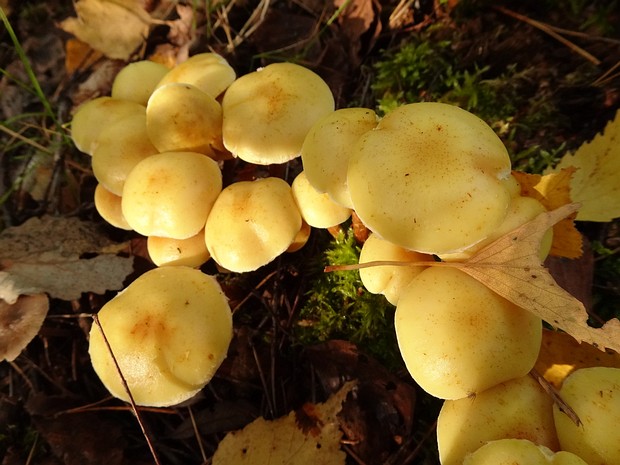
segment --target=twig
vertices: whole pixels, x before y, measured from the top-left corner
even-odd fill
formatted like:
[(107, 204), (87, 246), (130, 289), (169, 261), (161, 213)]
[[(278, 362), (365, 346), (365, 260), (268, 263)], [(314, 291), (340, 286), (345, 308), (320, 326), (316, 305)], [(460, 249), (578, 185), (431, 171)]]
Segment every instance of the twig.
[(575, 425), (580, 426), (582, 423), (577, 414), (561, 397), (557, 389), (544, 378), (536, 369), (532, 369), (529, 374), (535, 379), (552, 399), (556, 406), (572, 420)]

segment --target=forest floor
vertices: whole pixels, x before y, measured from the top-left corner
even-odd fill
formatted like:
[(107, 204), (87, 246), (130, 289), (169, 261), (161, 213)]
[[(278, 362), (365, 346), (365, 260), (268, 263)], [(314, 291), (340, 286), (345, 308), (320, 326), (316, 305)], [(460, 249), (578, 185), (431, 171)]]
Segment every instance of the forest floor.
[[(146, 0), (141, 4), (154, 20), (140, 44), (124, 59), (108, 59), (58, 26), (75, 13), (73, 1), (0, 0), (21, 51), (5, 27), (0, 28), (0, 208), (0, 231), (46, 215), (77, 218), (93, 226), (99, 237), (118, 245), (121, 255), (133, 258), (133, 268), (125, 284), (152, 267), (143, 236), (108, 226), (94, 209), (93, 194), (96, 183), (87, 156), (76, 149), (69, 139), (71, 115), (81, 103), (109, 94), (114, 76), (127, 62), (150, 58), (171, 66), (198, 52), (213, 51), (225, 57), (240, 76), (273, 62), (292, 61), (312, 69), (330, 85), (338, 108), (357, 106), (374, 109), (381, 115), (400, 104), (418, 101), (445, 101), (468, 109), (489, 123), (503, 139), (516, 169), (539, 174), (604, 129), (620, 107), (620, 7), (617, 1), (548, 0), (504, 1), (257, 0), (200, 2)], [(76, 299), (51, 298), (48, 314), (37, 336), (13, 362), (0, 362), (0, 464), (153, 464), (151, 442), (162, 464), (207, 464), (227, 431), (240, 429), (259, 416), (274, 420), (311, 402), (322, 402), (348, 380), (358, 380), (357, 395), (343, 404), (340, 419), (347, 464), (438, 464), (434, 424), (442, 402), (420, 390), (403, 366), (393, 332), (393, 307), (364, 290), (355, 271), (346, 278), (323, 277), (324, 264), (355, 262), (363, 239), (346, 224), (339, 230), (313, 230), (307, 246), (252, 273), (224, 275), (210, 262), (202, 270), (218, 276), (235, 312), (233, 341), (228, 357), (210, 384), (190, 402), (174, 408), (141, 409), (141, 425), (128, 405), (110, 397), (90, 366), (87, 343), (92, 317), (116, 292), (84, 292)], [(583, 259), (553, 264), (555, 274), (569, 291), (586, 303), (594, 322), (620, 316), (620, 222), (606, 223), (584, 223), (579, 228), (589, 244)], [(289, 180), (301, 168), (295, 161), (272, 172)], [(107, 23), (123, 35), (124, 25)], [(247, 168), (239, 177), (253, 177), (252, 168)], [(58, 233), (58, 243), (69, 240)]]

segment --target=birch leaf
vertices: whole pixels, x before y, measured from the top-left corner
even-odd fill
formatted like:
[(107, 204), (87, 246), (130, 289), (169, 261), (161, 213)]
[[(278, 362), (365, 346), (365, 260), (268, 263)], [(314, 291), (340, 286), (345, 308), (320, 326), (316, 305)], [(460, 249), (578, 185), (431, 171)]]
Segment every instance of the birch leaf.
[(580, 221), (590, 221), (607, 222), (620, 216), (620, 113), (617, 113), (615, 119), (607, 125), (602, 134), (596, 135), (593, 140), (580, 146), (574, 154), (566, 154), (555, 168), (556, 172), (564, 168), (573, 167), (577, 169), (571, 181), (571, 196), (573, 201), (583, 204), (575, 218)]
[(537, 315), (551, 325), (572, 335), (576, 340), (589, 343), (602, 350), (607, 347), (620, 353), (620, 320), (612, 319), (601, 328), (590, 327), (587, 323), (588, 316), (584, 306), (581, 302), (559, 286), (547, 270), (540, 262), (539, 256), (541, 239), (547, 229), (578, 210), (579, 204), (569, 204), (552, 211), (543, 213), (533, 220), (496, 240), (465, 262), (448, 264), (460, 269), (511, 302)]

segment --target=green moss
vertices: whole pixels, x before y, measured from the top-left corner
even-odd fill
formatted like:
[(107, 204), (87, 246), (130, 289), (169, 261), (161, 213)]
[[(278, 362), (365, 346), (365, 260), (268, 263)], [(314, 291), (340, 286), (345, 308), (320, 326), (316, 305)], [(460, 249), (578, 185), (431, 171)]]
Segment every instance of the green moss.
[(364, 351), (374, 356), (388, 366), (396, 366), (400, 361), (393, 323), (394, 308), (383, 296), (369, 293), (364, 287), (357, 271), (322, 272), (325, 265), (358, 264), (360, 250), (352, 231), (348, 230), (339, 234), (326, 248), (315, 273), (310, 273), (311, 288), (307, 295), (307, 300), (301, 309), (300, 318), (297, 328), (297, 337), (300, 343), (306, 345), (333, 339), (344, 339), (355, 343)]

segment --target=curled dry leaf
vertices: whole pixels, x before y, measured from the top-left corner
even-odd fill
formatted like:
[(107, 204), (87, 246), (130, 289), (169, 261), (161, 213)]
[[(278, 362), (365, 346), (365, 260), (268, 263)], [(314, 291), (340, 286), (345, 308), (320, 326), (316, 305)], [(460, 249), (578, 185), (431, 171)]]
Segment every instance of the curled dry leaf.
[(0, 300), (0, 361), (4, 360), (13, 361), (37, 334), (47, 314), (49, 306), (48, 297), (44, 294), (40, 294), (29, 296), (21, 296), (15, 303), (10, 304), (3, 300)]
[(323, 404), (306, 404), (302, 409), (290, 413), (285, 417), (272, 421), (259, 418), (240, 431), (229, 433), (220, 443), (212, 461), (213, 465), (241, 464), (260, 465), (305, 465), (310, 464), (341, 465), (345, 463), (346, 455), (340, 448), (342, 433), (339, 428), (337, 416), (346, 397), (356, 384), (349, 381)]

